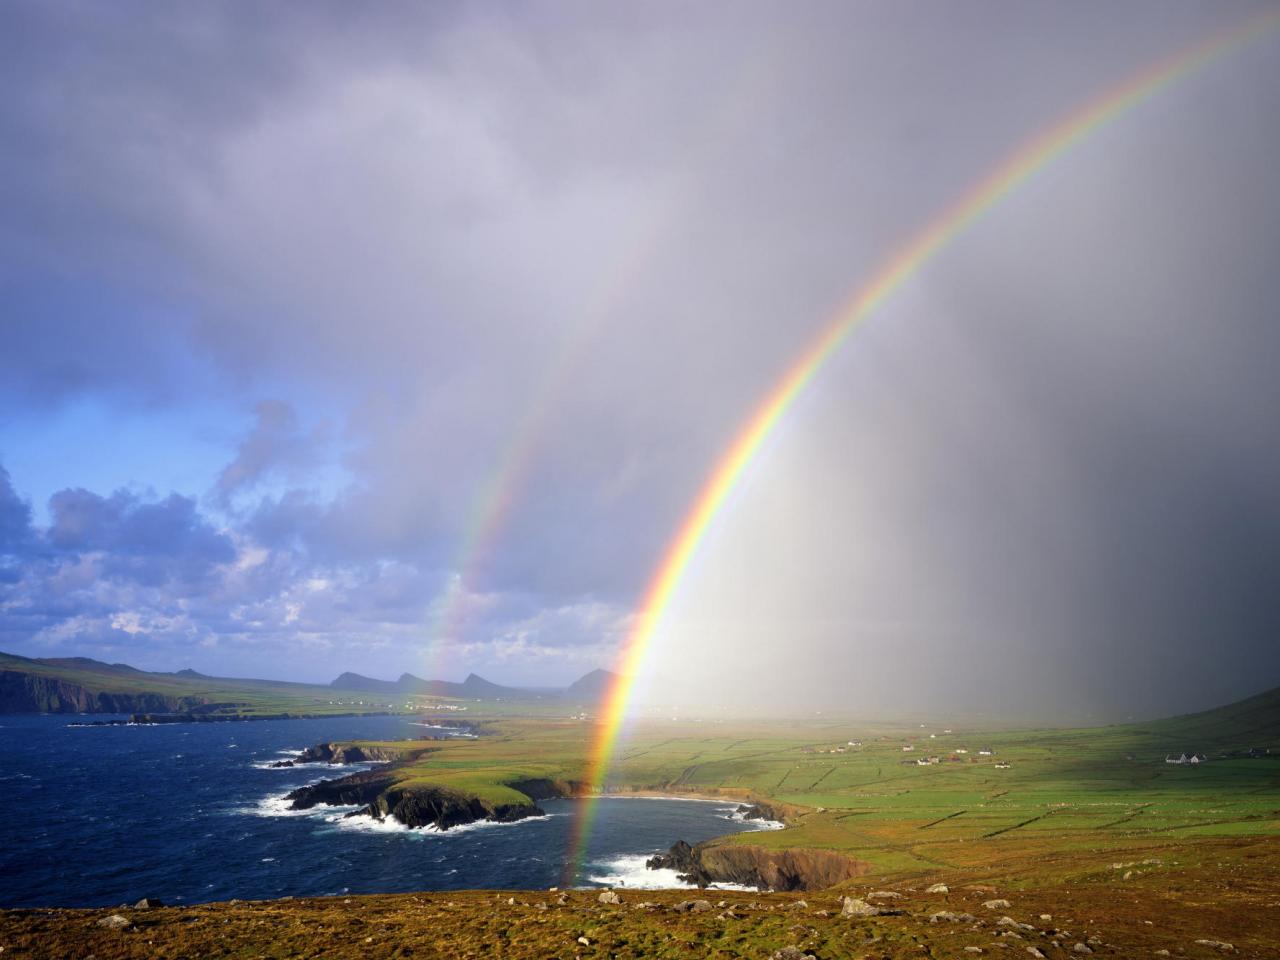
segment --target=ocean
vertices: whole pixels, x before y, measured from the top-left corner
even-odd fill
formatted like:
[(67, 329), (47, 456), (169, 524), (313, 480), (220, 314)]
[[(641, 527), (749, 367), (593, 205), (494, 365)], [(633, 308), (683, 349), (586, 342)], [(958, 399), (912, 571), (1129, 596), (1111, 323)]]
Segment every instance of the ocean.
[[(412, 830), (323, 807), (301, 813), (287, 810), (280, 798), (299, 785), (342, 775), (365, 766), (272, 768), (268, 765), (315, 743), (358, 738), (399, 739), (424, 733), (401, 716), (142, 726), (73, 727), (68, 724), (110, 717), (0, 715), (0, 907), (115, 905), (153, 896), (167, 903), (469, 888), (544, 888), (562, 883), (566, 853), (582, 800), (541, 801), (547, 816), (506, 824), (474, 824), (444, 832)], [(674, 871), (647, 871), (644, 860), (682, 838), (690, 843), (761, 826), (734, 819), (735, 804), (673, 799), (611, 798), (601, 801), (581, 880), (595, 886), (678, 887)]]

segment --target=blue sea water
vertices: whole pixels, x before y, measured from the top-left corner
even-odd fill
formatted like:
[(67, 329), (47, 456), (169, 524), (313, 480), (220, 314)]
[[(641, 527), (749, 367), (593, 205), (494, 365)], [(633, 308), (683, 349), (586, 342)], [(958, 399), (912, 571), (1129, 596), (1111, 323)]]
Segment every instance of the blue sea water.
[[(358, 893), (475, 888), (543, 888), (562, 883), (566, 853), (581, 801), (557, 800), (540, 803), (549, 816), (507, 824), (477, 824), (441, 833), (407, 829), (362, 817), (343, 819), (339, 809), (322, 807), (302, 814), (286, 810), (280, 798), (296, 786), (349, 773), (353, 767), (268, 768), (268, 764), (314, 743), (353, 738), (399, 739), (425, 732), (398, 716), (146, 726), (72, 727), (67, 724), (103, 717), (0, 715), (0, 907), (113, 905), (153, 896), (170, 903)], [(732, 804), (633, 798), (601, 801), (581, 879), (593, 885), (676, 886), (672, 871), (646, 871), (643, 859), (681, 839), (693, 842), (752, 827), (732, 818)]]

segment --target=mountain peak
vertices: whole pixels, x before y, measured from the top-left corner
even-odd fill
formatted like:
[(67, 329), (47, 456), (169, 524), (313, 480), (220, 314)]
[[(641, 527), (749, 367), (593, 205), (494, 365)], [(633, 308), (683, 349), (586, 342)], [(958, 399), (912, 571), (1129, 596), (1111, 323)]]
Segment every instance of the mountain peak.
[(599, 668), (589, 672), (570, 685), (565, 692), (566, 696), (597, 700), (602, 699), (621, 679), (620, 674), (604, 669)]

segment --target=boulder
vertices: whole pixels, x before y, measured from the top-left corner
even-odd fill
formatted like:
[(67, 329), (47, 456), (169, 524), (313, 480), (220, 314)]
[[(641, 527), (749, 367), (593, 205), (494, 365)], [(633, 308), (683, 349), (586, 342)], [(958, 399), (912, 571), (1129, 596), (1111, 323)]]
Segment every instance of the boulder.
[(1011, 907), (1011, 903), (1005, 899), (991, 899), (993, 900), (984, 901), (982, 906), (988, 910), (1007, 909)]
[(611, 890), (607, 890), (599, 894), (597, 899), (599, 903), (611, 905), (621, 905), (623, 901), (617, 893)]
[(771, 956), (770, 960), (818, 960), (814, 954), (808, 953), (793, 945), (788, 945), (774, 952)]
[(1095, 951), (1083, 942), (1077, 942), (1072, 949), (1074, 953), (1084, 955), (1090, 955)]
[(842, 898), (841, 917), (864, 916), (874, 916), (880, 914), (880, 909), (861, 899), (849, 897)]
[(788, 945), (774, 952), (771, 956), (770, 960), (818, 960), (814, 954), (808, 953), (793, 945)]
[(126, 917), (119, 914), (112, 914), (97, 921), (97, 925), (111, 929), (120, 930), (127, 929), (133, 925), (131, 920)]
[(160, 908), (164, 906), (163, 902), (155, 898), (142, 898), (134, 904), (134, 909), (143, 909)]
[(1029, 924), (1021, 923), (1008, 916), (1003, 916), (996, 922), (996, 926), (1007, 927), (1026, 932), (1034, 932), (1035, 928)]
[(877, 898), (884, 899), (902, 899), (904, 895), (896, 891), (880, 890), (872, 891), (866, 895), (867, 899)]
[(943, 883), (936, 883), (926, 888), (925, 892), (935, 894), (949, 894), (949, 887)]

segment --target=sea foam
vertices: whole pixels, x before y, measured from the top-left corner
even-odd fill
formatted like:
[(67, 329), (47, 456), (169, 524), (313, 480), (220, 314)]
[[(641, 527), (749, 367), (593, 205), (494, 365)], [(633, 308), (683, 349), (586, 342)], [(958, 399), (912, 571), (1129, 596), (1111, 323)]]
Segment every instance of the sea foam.
[[(624, 889), (686, 889), (696, 886), (679, 879), (678, 871), (669, 868), (651, 869), (645, 865), (653, 854), (628, 854), (590, 864), (593, 869), (586, 878), (589, 883)], [(707, 889), (755, 892), (753, 887), (729, 883), (713, 883)]]

